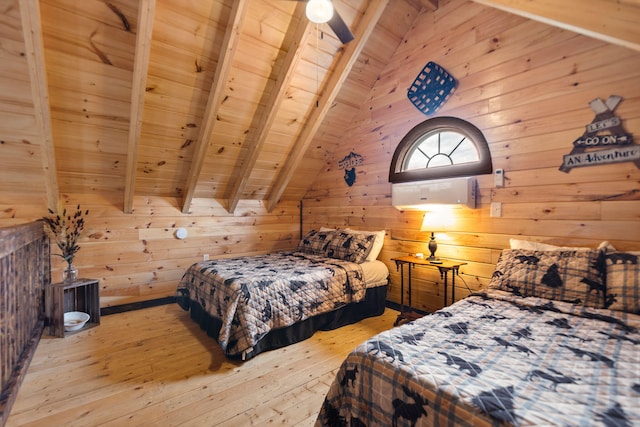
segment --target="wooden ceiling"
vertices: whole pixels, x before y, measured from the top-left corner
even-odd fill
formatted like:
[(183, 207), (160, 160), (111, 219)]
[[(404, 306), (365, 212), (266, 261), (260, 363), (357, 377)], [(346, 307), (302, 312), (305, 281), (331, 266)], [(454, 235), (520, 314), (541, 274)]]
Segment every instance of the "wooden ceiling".
[[(4, 139), (19, 148), (22, 140), (41, 147), (38, 153), (26, 148), (25, 156), (41, 163), (39, 168), (30, 163), (6, 166), (20, 168), (21, 182), (44, 179), (49, 208), (55, 209), (60, 193), (121, 193), (123, 212), (132, 212), (134, 196), (163, 196), (182, 199), (181, 211), (189, 212), (193, 198), (215, 198), (223, 202), (231, 213), (241, 199), (263, 200), (270, 211), (281, 200), (300, 200), (333, 151), (345, 142), (352, 121), (393, 54), (418, 15), (437, 9), (437, 0), (334, 0), (334, 5), (354, 33), (355, 40), (343, 46), (326, 25), (316, 26), (304, 17), (304, 2), (279, 0), (2, 0), (3, 16), (0, 21), (5, 59), (14, 62), (2, 65), (3, 89), (3, 117), (18, 117), (18, 112), (33, 108), (34, 116), (11, 126), (0, 124)], [(590, 0), (588, 7), (595, 13), (577, 15), (552, 0), (475, 0), (481, 3), (639, 49), (638, 29), (628, 29), (616, 15), (612, 26), (597, 11), (611, 0)], [(623, 16), (636, 7), (619, 0), (616, 14)], [(577, 8), (580, 0), (565, 2)]]
[(240, 199), (264, 199), (271, 210), (281, 198), (299, 200), (332, 151), (389, 58), (423, 6), (418, 2), (400, 1), (388, 7), (389, 0), (363, 0), (335, 1), (335, 6), (357, 38), (344, 47), (327, 26), (311, 24), (304, 15), (304, 2), (281, 0), (216, 0), (200, 1), (178, 0), (50, 0), (34, 1), (19, 1), (24, 32), (34, 36), (24, 44), (34, 62), (32, 79), (38, 82), (37, 110), (46, 112), (42, 125), (49, 152), (44, 155), (50, 206), (55, 206), (58, 192), (122, 192), (124, 212), (132, 212), (134, 195), (181, 197), (183, 212), (188, 212), (193, 198), (213, 198), (225, 201), (232, 212)]

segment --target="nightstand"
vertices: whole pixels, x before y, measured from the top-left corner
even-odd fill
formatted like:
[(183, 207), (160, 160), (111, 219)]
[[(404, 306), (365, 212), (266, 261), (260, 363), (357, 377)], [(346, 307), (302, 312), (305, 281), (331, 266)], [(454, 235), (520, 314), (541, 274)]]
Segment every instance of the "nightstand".
[[(401, 308), (400, 313), (393, 326), (397, 325), (403, 320), (413, 320), (422, 316), (412, 310), (412, 270), (415, 265), (431, 268), (437, 268), (439, 271), (444, 284), (444, 306), (448, 306), (447, 299), (448, 273), (452, 271), (451, 280), (452, 284), (451, 303), (455, 302), (455, 277), (458, 273), (460, 266), (468, 264), (467, 263), (441, 259), (436, 264), (426, 259), (409, 256), (405, 256), (392, 259), (396, 264), (396, 268), (400, 270), (401, 274)], [(404, 305), (404, 266), (407, 264), (408, 305)]]
[[(67, 283), (61, 282), (48, 285), (45, 289), (46, 313), (49, 324), (49, 333), (51, 336), (62, 337), (82, 331), (100, 324), (100, 313), (99, 280), (82, 278), (72, 283)], [(81, 311), (89, 314), (90, 318), (83, 328), (77, 331), (68, 332), (64, 330), (64, 313), (71, 311)]]

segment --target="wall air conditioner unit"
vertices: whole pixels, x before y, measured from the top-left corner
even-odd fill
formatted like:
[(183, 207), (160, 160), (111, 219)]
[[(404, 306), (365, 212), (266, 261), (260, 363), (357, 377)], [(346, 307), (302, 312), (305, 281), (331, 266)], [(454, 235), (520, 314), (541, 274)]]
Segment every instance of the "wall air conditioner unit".
[(428, 206), (432, 204), (462, 204), (473, 209), (476, 207), (476, 179), (471, 177), (465, 177), (461, 178), (455, 178), (402, 183), (392, 183), (392, 205), (399, 209), (415, 209), (428, 210)]

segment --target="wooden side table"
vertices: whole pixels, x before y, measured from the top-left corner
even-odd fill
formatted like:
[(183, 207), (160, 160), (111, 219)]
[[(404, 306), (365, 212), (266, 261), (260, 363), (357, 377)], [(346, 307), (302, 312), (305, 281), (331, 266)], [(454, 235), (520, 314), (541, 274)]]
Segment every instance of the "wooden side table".
[[(438, 269), (444, 284), (444, 306), (448, 306), (447, 299), (448, 274), (451, 270), (452, 290), (451, 303), (455, 302), (455, 277), (458, 273), (460, 266), (468, 264), (467, 263), (441, 259), (438, 263), (434, 263), (428, 260), (411, 256), (404, 256), (391, 259), (395, 261), (397, 270), (399, 269), (401, 273), (401, 308), (399, 316), (394, 323), (394, 326), (398, 325), (402, 320), (413, 320), (422, 316), (412, 310), (412, 270), (415, 265)], [(408, 279), (408, 306), (404, 305), (404, 265), (407, 265)]]
[[(50, 284), (45, 288), (46, 312), (49, 324), (49, 333), (51, 336), (62, 337), (82, 331), (100, 324), (100, 313), (99, 280), (82, 278), (72, 283), (66, 283), (62, 282)], [(90, 318), (83, 328), (77, 331), (65, 332), (64, 327), (64, 313), (71, 311), (81, 311), (89, 314)]]

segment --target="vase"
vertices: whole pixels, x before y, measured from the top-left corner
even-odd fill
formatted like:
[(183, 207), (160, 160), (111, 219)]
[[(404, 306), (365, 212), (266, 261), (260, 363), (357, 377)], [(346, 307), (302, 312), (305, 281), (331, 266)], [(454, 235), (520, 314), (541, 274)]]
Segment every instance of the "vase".
[(71, 263), (69, 263), (67, 268), (63, 271), (63, 282), (66, 283), (71, 283), (75, 282), (78, 278), (78, 269)]

